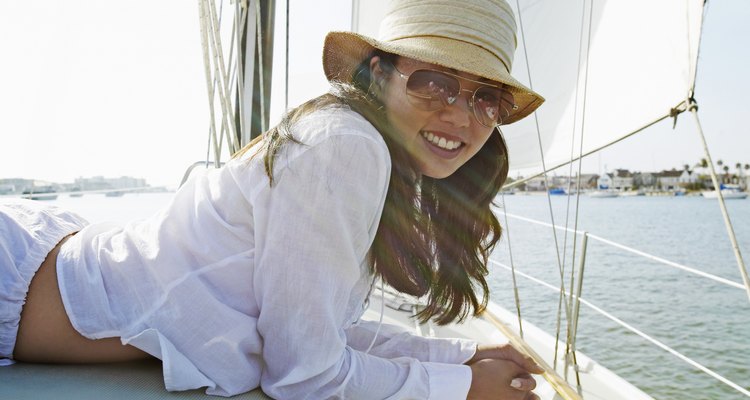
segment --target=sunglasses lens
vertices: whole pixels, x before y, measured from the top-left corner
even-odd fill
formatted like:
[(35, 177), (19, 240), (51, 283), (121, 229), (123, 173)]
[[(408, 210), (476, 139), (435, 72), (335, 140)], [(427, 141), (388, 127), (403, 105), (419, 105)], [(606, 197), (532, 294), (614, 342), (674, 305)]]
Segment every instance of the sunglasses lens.
[(475, 116), (479, 122), (488, 127), (493, 127), (500, 124), (510, 116), (513, 108), (514, 100), (512, 94), (508, 91), (493, 87), (484, 86), (477, 89), (474, 95), (473, 107)]
[(450, 76), (436, 71), (422, 70), (417, 70), (410, 75), (406, 85), (407, 93), (410, 97), (412, 104), (421, 109), (430, 111), (439, 109), (449, 104), (453, 104), (457, 99), (460, 88), (460, 82), (455, 78)]

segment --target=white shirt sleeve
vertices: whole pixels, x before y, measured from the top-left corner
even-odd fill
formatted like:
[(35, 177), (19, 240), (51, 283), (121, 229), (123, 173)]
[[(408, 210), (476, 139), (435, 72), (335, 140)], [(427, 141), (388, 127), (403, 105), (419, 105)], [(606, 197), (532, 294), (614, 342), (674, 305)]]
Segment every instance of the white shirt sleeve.
[(259, 192), (254, 200), (255, 248), (255, 271), (252, 285), (260, 311), (257, 328), (263, 340), (263, 358), (265, 365), (261, 378), (262, 389), (274, 398), (412, 399), (464, 399), (472, 379), (468, 366), (418, 361), (414, 358), (404, 357), (389, 359), (366, 354), (348, 346), (345, 327), (349, 326), (347, 307), (353, 287), (368, 273), (364, 260), (373, 238), (373, 227), (378, 224), (390, 172), (390, 162), (384, 144), (363, 136), (343, 135), (329, 138), (306, 149), (290, 161), (281, 153), (277, 162), (287, 163), (274, 172), (274, 187)]
[(370, 354), (386, 358), (411, 357), (423, 361), (456, 364), (463, 364), (472, 358), (476, 352), (477, 344), (474, 340), (454, 338), (430, 338), (417, 335), (401, 327), (384, 323), (382, 325), (375, 321), (362, 321), (347, 329), (348, 344), (353, 348), (365, 352), (375, 338)]

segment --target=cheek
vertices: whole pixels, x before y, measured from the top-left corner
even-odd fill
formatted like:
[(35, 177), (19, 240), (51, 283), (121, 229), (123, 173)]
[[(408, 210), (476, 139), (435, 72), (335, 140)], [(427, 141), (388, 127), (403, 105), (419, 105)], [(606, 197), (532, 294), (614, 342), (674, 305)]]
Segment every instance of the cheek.
[(427, 117), (424, 112), (413, 108), (413, 107), (404, 96), (391, 96), (385, 104), (386, 108), (386, 114), (388, 117), (389, 121), (401, 137), (407, 139), (418, 134), (419, 130), (425, 125)]
[(405, 95), (400, 95), (396, 87), (395, 90), (390, 91), (389, 101), (385, 104), (387, 105), (389, 114), (393, 115), (393, 119), (408, 120), (410, 116), (410, 110), (412, 110), (412, 107)]
[(495, 128), (488, 128), (483, 126), (479, 126), (474, 128), (474, 136), (476, 139), (476, 145), (474, 150), (474, 154), (479, 151), (489, 139), (491, 135), (495, 133)]

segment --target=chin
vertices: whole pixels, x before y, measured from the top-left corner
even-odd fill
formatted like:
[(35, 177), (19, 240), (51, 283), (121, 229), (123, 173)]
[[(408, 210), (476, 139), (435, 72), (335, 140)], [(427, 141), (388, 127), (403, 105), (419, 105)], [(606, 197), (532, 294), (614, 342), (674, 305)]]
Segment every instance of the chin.
[(443, 179), (448, 177), (452, 175), (458, 169), (443, 169), (439, 170), (433, 169), (426, 169), (428, 170), (422, 169), (422, 175), (434, 179)]

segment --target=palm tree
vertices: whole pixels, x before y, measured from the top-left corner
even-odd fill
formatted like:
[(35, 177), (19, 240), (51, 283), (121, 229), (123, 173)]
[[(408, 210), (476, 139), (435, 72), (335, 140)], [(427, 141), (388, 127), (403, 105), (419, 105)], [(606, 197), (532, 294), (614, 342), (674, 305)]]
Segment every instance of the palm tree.
[(694, 168), (697, 172), (697, 177), (700, 179), (704, 179), (707, 174), (707, 172), (706, 171), (709, 165), (707, 159), (705, 158), (701, 158), (701, 159), (694, 167)]
[(723, 167), (724, 173), (725, 171), (724, 183), (730, 183), (729, 177), (729, 173), (728, 172), (730, 168), (728, 165), (724, 165)]
[(742, 163), (738, 163), (733, 165), (735, 166), (733, 167), (737, 168), (737, 182), (738, 184), (741, 180), (742, 182)]

